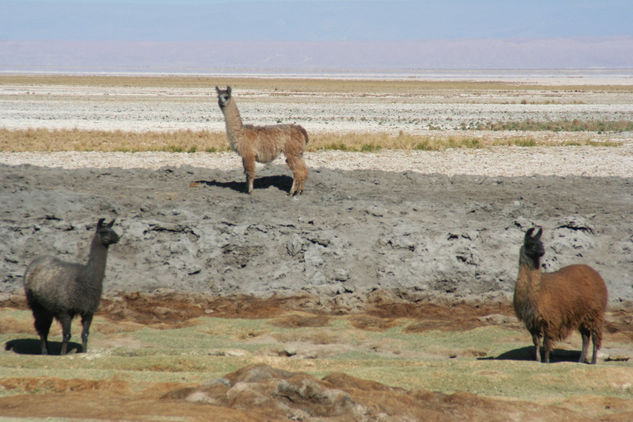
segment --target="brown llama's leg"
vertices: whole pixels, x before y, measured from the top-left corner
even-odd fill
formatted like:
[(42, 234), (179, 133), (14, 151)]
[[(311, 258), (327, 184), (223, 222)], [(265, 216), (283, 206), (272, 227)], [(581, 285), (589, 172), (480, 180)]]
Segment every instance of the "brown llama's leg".
[(540, 343), (541, 337), (540, 333), (535, 333), (537, 334), (532, 334), (533, 343), (535, 348), (535, 360), (541, 362)]
[(598, 328), (592, 332), (593, 350), (591, 364), (596, 364), (597, 362), (597, 358), (598, 350), (600, 349), (602, 340), (602, 330), (600, 325), (599, 328)]
[(590, 335), (590, 331), (583, 327), (582, 326), (579, 330), (581, 334), (582, 338), (582, 348), (580, 357), (578, 362), (581, 363), (589, 363), (588, 356), (588, 351), (591, 337)]
[(544, 334), (543, 346), (544, 350), (544, 356), (543, 356), (541, 361), (545, 363), (550, 363), (550, 355), (552, 351), (553, 347), (553, 342), (551, 337), (546, 334)]
[(302, 156), (296, 156), (290, 155), (286, 157), (286, 162), (288, 166), (293, 173), (293, 183), (291, 188), (289, 192), (289, 196), (292, 196), (296, 194), (301, 195), (304, 189), (305, 182), (308, 176), (308, 169)]
[(254, 181), (255, 177), (255, 156), (250, 154), (242, 156), (244, 171), (246, 176), (247, 192), (248, 194), (252, 194)]

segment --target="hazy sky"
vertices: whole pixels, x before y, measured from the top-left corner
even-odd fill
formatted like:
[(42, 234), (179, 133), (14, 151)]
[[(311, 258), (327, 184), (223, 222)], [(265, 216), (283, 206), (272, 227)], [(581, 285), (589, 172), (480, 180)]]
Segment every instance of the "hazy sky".
[(478, 0), (378, 1), (250, 0), (221, 1), (212, 0), (0, 0), (0, 41), (60, 40), (105, 41), (225, 41), (230, 40), (293, 41), (388, 40), (453, 40), (466, 39), (585, 38), (633, 36), (633, 0)]

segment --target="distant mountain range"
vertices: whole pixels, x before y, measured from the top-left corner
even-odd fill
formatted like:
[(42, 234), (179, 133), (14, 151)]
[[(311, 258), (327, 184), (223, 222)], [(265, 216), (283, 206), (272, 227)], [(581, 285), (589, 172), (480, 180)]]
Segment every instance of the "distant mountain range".
[(247, 73), (302, 73), (389, 72), (414, 73), (421, 70), (440, 69), (588, 69), (596, 68), (633, 69), (633, 37), (569, 39), (511, 39), (432, 41), (341, 41), (313, 42), (248, 41), (194, 42), (88, 41), (0, 41), (0, 72), (101, 72), (214, 73), (234, 72)]

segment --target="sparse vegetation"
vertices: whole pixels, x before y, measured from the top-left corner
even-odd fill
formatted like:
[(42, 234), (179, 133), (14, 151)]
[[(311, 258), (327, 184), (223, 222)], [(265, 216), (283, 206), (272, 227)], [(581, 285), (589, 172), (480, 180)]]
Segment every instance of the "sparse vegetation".
[[(210, 87), (209, 91), (211, 95), (215, 85), (235, 85), (245, 89), (271, 89), (275, 95), (284, 96), (288, 92), (298, 93), (303, 92), (365, 92), (369, 95), (387, 93), (392, 94), (413, 95), (430, 91), (444, 90), (459, 91), (503, 91), (508, 92), (527, 91), (542, 92), (544, 85), (534, 84), (525, 84), (512, 82), (455, 80), (420, 80), (416, 79), (398, 80), (324, 79), (233, 77), (173, 76), (105, 76), (87, 75), (83, 76), (71, 75), (1, 75), (0, 84), (19, 84), (27, 86), (39, 85), (97, 86), (106, 87), (144, 87), (187, 88)], [(633, 85), (548, 85), (547, 90), (567, 93), (596, 92), (633, 93)]]
[(537, 121), (529, 119), (522, 121), (509, 121), (489, 122), (473, 124), (462, 128), (467, 129), (486, 130), (495, 131), (543, 131), (566, 132), (577, 132), (618, 133), (633, 131), (633, 120), (620, 120), (612, 121), (590, 120), (551, 120)]

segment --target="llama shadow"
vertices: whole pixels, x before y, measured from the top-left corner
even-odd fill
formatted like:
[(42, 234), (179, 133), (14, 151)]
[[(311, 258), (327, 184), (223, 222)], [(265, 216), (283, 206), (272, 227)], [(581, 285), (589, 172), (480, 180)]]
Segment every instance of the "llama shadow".
[[(261, 189), (267, 189), (271, 187), (274, 187), (282, 191), (289, 192), (292, 186), (293, 179), (289, 176), (285, 175), (277, 175), (275, 176), (264, 176), (255, 179), (253, 188), (254, 190)], [(203, 180), (198, 180), (191, 183), (194, 184), (203, 184), (208, 186), (226, 188), (243, 193), (247, 193), (247, 186), (245, 181), (237, 182), (233, 181), (229, 182), (222, 182), (213, 180), (209, 181)]]
[[(18, 339), (10, 340), (5, 343), (5, 351), (12, 351), (17, 354), (34, 355), (41, 355), (41, 344), (39, 339), (34, 339)], [(60, 355), (62, 344), (62, 342), (48, 341), (48, 349), (49, 355)], [(78, 353), (82, 352), (82, 345), (74, 342), (68, 342), (68, 353)]]
[[(534, 346), (528, 346), (521, 348), (507, 351), (495, 357), (486, 357), (478, 358), (478, 360), (504, 360), (527, 361), (534, 361)], [(579, 362), (581, 352), (572, 350), (554, 349), (550, 354), (550, 363), (565, 362)]]

